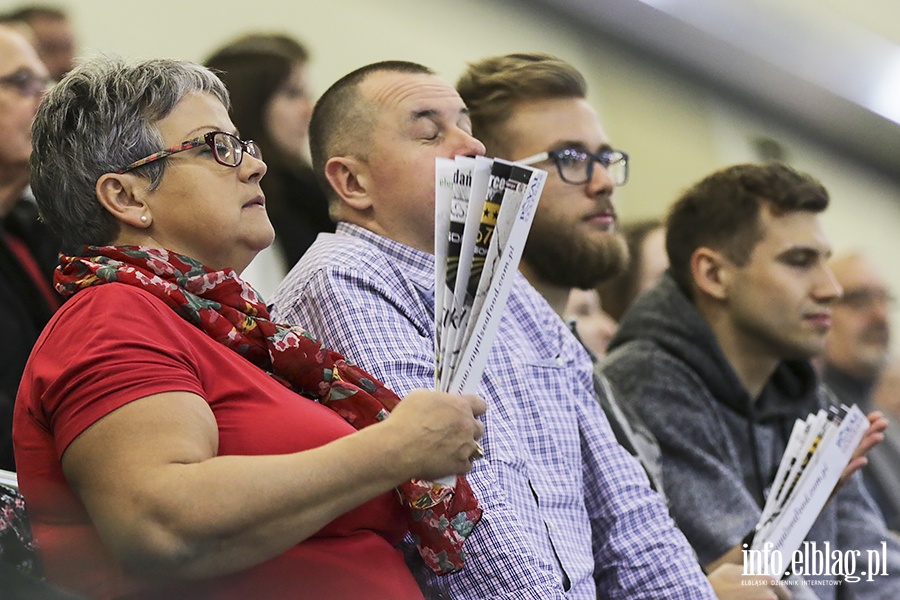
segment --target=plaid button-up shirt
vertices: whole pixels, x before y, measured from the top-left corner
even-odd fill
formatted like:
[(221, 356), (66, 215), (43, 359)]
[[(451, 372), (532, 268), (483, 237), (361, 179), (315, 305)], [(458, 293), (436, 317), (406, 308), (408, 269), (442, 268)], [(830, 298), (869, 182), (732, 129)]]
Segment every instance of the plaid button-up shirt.
[[(591, 360), (566, 326), (522, 276), (517, 274), (478, 392), (488, 404), (483, 445), (486, 455), (467, 476), (484, 510), (482, 520), (466, 543), (467, 564), (459, 574), (431, 578), (430, 584), (454, 598), (579, 599), (611, 598), (659, 600), (665, 598), (715, 598), (685, 539), (673, 523), (661, 498), (650, 489), (646, 476), (637, 463), (616, 441), (593, 392)], [(434, 388), (433, 312), (434, 308), (434, 257), (350, 224), (339, 224), (337, 234), (323, 234), (282, 283), (273, 298), (273, 319), (304, 325), (328, 345), (364, 367), (402, 396), (416, 388)]]

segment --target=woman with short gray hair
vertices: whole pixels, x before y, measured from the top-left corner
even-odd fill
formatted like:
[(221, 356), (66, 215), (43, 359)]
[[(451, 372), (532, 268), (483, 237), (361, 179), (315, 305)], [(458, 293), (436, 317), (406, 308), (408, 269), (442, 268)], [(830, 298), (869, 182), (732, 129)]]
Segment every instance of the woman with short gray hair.
[[(59, 86), (45, 98), (33, 125), (32, 188), (41, 201), (41, 210), (44, 220), (53, 224), (67, 251), (75, 251), (85, 244), (104, 245), (111, 243), (119, 229), (118, 220), (98, 202), (95, 186), (100, 175), (114, 171), (163, 147), (163, 141), (155, 123), (172, 111), (181, 99), (190, 93), (208, 93), (228, 108), (229, 99), (223, 83), (207, 69), (193, 63), (159, 60), (131, 65), (117, 58), (99, 58), (87, 63), (66, 79), (66, 86)], [(154, 190), (161, 182), (167, 161), (148, 162), (139, 173), (150, 182), (149, 189)]]
[(270, 322), (265, 304), (238, 274), (274, 238), (259, 183), (266, 171), (258, 145), (240, 138), (228, 115), (228, 95), (217, 77), (201, 66), (169, 59), (130, 63), (102, 57), (76, 68), (45, 97), (34, 124), (33, 186), (44, 220), (64, 239), (65, 251), (56, 274), (57, 289), (69, 299), (43, 332), (28, 363), (17, 400), (14, 433), (20, 482), (49, 581), (94, 598), (422, 598), (397, 546), (410, 529), (426, 562), (438, 572), (462, 568), (461, 545), (481, 514), (463, 477), (453, 490), (423, 481), (467, 472), (479, 453), (481, 399), (417, 390), (400, 402), (392, 391), (299, 328)]

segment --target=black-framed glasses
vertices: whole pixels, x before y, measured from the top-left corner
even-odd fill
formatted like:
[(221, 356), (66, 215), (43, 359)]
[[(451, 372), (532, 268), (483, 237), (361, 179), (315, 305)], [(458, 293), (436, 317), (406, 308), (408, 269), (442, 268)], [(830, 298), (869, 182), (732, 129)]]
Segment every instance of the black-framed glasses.
[(10, 74), (0, 77), (0, 86), (11, 87), (24, 97), (42, 96), (47, 91), (53, 82), (50, 77), (40, 76), (29, 70), (21, 69)]
[(547, 160), (553, 160), (560, 176), (564, 182), (575, 185), (581, 185), (591, 180), (595, 162), (600, 163), (607, 171), (614, 185), (619, 186), (626, 184), (628, 176), (628, 154), (618, 150), (606, 149), (596, 154), (573, 148), (564, 148), (540, 153), (515, 162), (525, 165), (532, 165)]
[(166, 158), (174, 154), (206, 145), (211, 149), (214, 159), (220, 164), (230, 167), (240, 166), (245, 152), (254, 158), (261, 160), (263, 156), (258, 145), (252, 140), (242, 140), (232, 134), (220, 131), (212, 131), (200, 137), (185, 141), (177, 145), (155, 153), (132, 163), (116, 172), (118, 174), (122, 174), (155, 161)]

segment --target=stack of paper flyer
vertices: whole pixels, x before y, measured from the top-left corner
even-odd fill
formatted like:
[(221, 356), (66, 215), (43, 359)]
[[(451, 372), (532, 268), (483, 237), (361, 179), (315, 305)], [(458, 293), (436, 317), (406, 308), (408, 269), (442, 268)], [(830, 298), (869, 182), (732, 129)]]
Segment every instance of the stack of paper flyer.
[(780, 579), (821, 511), (829, 498), (869, 425), (868, 419), (856, 405), (849, 407), (843, 405), (821, 410), (804, 420), (798, 419), (794, 426), (764, 508), (750, 549), (763, 559), (763, 573)]
[(474, 393), (477, 388), (513, 282), (547, 172), (502, 160), (483, 157), (457, 157), (453, 159), (436, 158), (435, 249), (435, 385), (438, 390), (456, 393)]

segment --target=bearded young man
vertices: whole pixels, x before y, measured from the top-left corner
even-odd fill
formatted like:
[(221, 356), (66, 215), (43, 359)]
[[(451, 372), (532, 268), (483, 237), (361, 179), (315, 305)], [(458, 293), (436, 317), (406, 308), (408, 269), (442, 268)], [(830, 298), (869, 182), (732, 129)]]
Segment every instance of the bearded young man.
[[(626, 241), (618, 231), (613, 199), (615, 188), (627, 182), (627, 154), (612, 149), (597, 114), (586, 99), (586, 84), (582, 75), (569, 63), (547, 54), (512, 54), (480, 60), (470, 65), (456, 86), (470, 110), (474, 134), (484, 141), (488, 154), (537, 165), (549, 172), (523, 255), (521, 270), (535, 288), (543, 294), (559, 316), (563, 315), (571, 289), (590, 288), (617, 275), (625, 268), (628, 258)], [(664, 492), (658, 444), (634, 411), (618, 403), (608, 383), (598, 372), (593, 376), (596, 398), (608, 417), (618, 441), (641, 462), (657, 491)], [(789, 593), (769, 578), (745, 576), (737, 563), (719, 565), (709, 576), (709, 581), (720, 600), (758, 600), (789, 597)]]
[[(558, 315), (563, 316), (572, 288), (589, 289), (621, 272), (628, 262), (627, 245), (616, 229), (617, 219), (613, 202), (614, 189), (627, 181), (628, 155), (612, 148), (596, 112), (586, 99), (587, 87), (583, 76), (572, 66), (558, 58), (542, 54), (512, 54), (483, 59), (469, 65), (457, 84), (457, 89), (468, 107), (474, 134), (485, 143), (488, 154), (533, 165), (549, 171), (522, 257), (520, 271), (548, 302)], [(599, 396), (619, 441), (640, 459), (657, 490), (662, 490), (658, 469), (658, 449), (636, 420), (623, 415), (611, 394), (602, 393), (603, 382), (599, 382)]]

